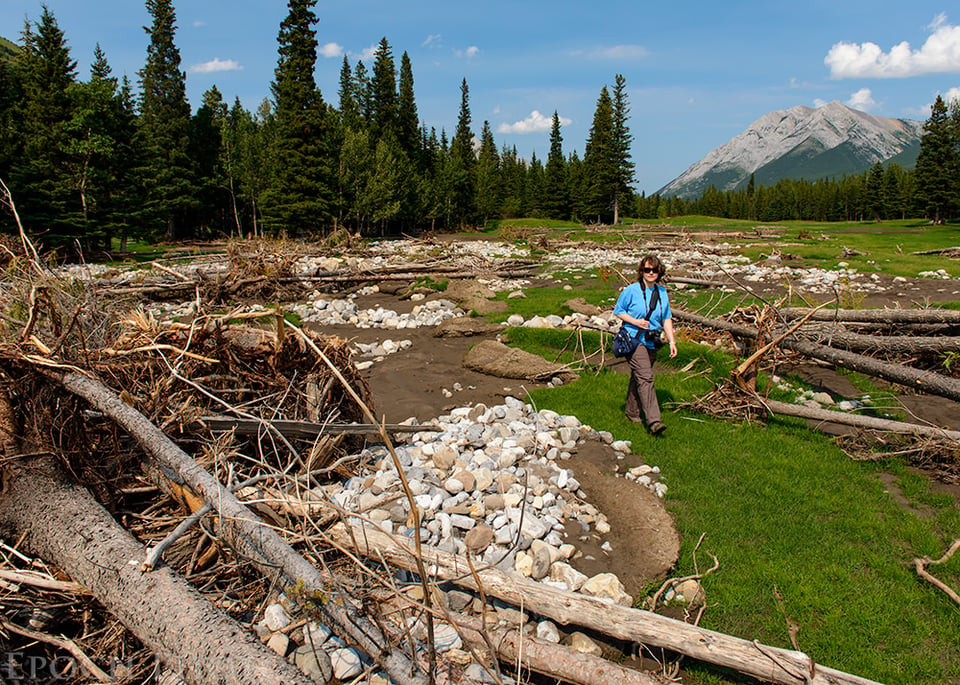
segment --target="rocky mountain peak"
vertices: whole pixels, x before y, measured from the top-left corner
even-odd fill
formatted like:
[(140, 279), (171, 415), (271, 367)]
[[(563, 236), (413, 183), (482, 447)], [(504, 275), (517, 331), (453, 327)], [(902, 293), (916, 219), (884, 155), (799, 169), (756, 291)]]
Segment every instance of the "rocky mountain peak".
[(860, 173), (879, 161), (883, 162), (919, 145), (922, 123), (915, 121), (879, 117), (847, 107), (836, 100), (816, 108), (798, 106), (785, 110), (776, 110), (763, 115), (737, 136), (714, 150), (657, 192), (668, 196), (695, 197), (712, 185), (721, 190), (732, 190), (745, 184), (751, 174), (756, 174), (757, 183), (771, 184), (782, 178), (804, 178), (809, 180), (846, 174)]

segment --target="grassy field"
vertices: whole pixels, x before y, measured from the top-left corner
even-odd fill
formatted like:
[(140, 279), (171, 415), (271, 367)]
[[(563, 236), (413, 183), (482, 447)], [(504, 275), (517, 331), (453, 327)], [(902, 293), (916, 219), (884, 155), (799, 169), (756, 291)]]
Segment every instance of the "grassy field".
[[(790, 649), (789, 627), (795, 624), (798, 646), (819, 663), (885, 683), (960, 683), (960, 609), (943, 593), (915, 576), (911, 562), (917, 556), (939, 557), (960, 533), (959, 501), (897, 457), (878, 454), (875, 462), (852, 461), (830, 438), (810, 430), (800, 420), (778, 419), (762, 424), (718, 420), (675, 408), (710, 391), (716, 382), (727, 377), (735, 360), (722, 352), (682, 339), (678, 359), (658, 361), (657, 389), (669, 429), (665, 438), (655, 438), (622, 416), (628, 376), (603, 369), (584, 373), (577, 383), (531, 393), (537, 406), (576, 416), (596, 428), (633, 441), (633, 449), (646, 463), (660, 466), (668, 490), (666, 501), (683, 540), (677, 576), (693, 572), (693, 546), (705, 535), (698, 557), (702, 568), (708, 551), (719, 557), (720, 569), (705, 580), (709, 605), (702, 622), (704, 627)], [(908, 254), (913, 251), (960, 245), (960, 227), (928, 227), (909, 222), (890, 222), (880, 225), (828, 225), (786, 224), (764, 227), (761, 232), (780, 234), (779, 244), (803, 264), (835, 269), (843, 246), (868, 254), (843, 260), (861, 269), (914, 277), (919, 271), (943, 268), (956, 277), (960, 272), (957, 260)], [(607, 306), (618, 285), (596, 275), (579, 281), (574, 292), (557, 287), (527, 290), (527, 298), (507, 300), (510, 310), (496, 316), (568, 313), (563, 302), (575, 296)], [(574, 361), (568, 331), (508, 329), (509, 342), (552, 360)], [(754, 233), (754, 225), (688, 217), (669, 226), (672, 231), (730, 230), (731, 236)], [(686, 683), (753, 682), (706, 665), (687, 662)], [(756, 236), (737, 241), (752, 258), (770, 252), (772, 240)], [(960, 587), (960, 554), (934, 573), (954, 588)], [(868, 393), (879, 391), (870, 379), (852, 374), (849, 380)], [(588, 351), (610, 342), (594, 332), (583, 335)], [(739, 294), (718, 307), (723, 310), (743, 301)]]
[[(702, 534), (706, 536), (699, 555), (701, 569), (708, 550), (720, 559), (720, 570), (705, 580), (709, 605), (702, 626), (790, 649), (788, 625), (798, 625), (798, 646), (820, 663), (886, 683), (946, 683), (960, 671), (960, 609), (939, 591), (916, 579), (909, 562), (916, 556), (939, 557), (960, 530), (960, 512), (953, 497), (935, 493), (928, 480), (893, 458), (874, 463), (852, 461), (827, 437), (813, 432), (796, 420), (776, 420), (763, 425), (726, 422), (669, 408), (711, 390), (714, 380), (726, 376), (733, 360), (703, 346), (682, 342), (679, 358), (660, 368), (656, 386), (669, 428), (665, 439), (654, 438), (622, 415), (627, 376), (606, 369), (560, 388), (535, 391), (531, 396), (539, 407), (575, 415), (596, 428), (633, 441), (633, 450), (648, 464), (660, 466), (669, 489), (666, 500), (683, 541), (677, 576), (693, 572), (692, 549)], [(562, 352), (569, 334), (550, 330), (510, 329), (509, 342), (547, 357), (573, 361), (569, 352)], [(705, 665), (688, 666), (699, 683), (731, 682)], [(954, 587), (960, 586), (960, 559), (937, 569), (937, 575)], [(911, 505), (904, 508), (890, 488), (896, 487)], [(588, 349), (600, 344), (599, 335), (587, 336)], [(891, 474), (892, 486), (880, 480), (881, 470)]]

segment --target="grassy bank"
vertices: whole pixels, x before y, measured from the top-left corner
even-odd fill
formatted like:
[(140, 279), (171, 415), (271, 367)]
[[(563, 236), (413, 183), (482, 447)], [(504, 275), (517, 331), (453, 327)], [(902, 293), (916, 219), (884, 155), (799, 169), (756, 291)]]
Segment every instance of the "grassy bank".
[[(657, 390), (669, 428), (665, 438), (654, 438), (622, 416), (627, 375), (608, 370), (583, 375), (580, 381), (559, 388), (534, 391), (537, 406), (577, 416), (590, 425), (633, 441), (633, 449), (646, 463), (659, 465), (669, 489), (666, 500), (684, 542), (677, 574), (692, 573), (692, 549), (702, 533), (706, 535), (699, 557), (702, 567), (708, 550), (720, 559), (720, 570), (705, 580), (709, 604), (702, 626), (790, 649), (788, 625), (798, 625), (798, 647), (822, 664), (888, 683), (948, 683), (960, 672), (960, 609), (938, 590), (917, 579), (909, 562), (917, 555), (940, 556), (960, 530), (960, 513), (953, 497), (933, 493), (928, 480), (895, 461), (853, 462), (828, 439), (795, 420), (776, 420), (764, 425), (720, 421), (668, 408), (711, 389), (713, 379), (726, 375), (732, 360), (704, 347), (683, 342), (680, 356), (668, 367), (658, 362)], [(509, 335), (512, 343), (551, 359), (561, 354), (569, 333), (513, 328)], [(731, 682), (707, 666), (694, 666), (691, 673), (703, 683)], [(960, 580), (960, 558), (935, 571), (955, 588)], [(587, 345), (600, 345), (599, 335), (587, 336)], [(891, 475), (881, 481), (881, 470)]]

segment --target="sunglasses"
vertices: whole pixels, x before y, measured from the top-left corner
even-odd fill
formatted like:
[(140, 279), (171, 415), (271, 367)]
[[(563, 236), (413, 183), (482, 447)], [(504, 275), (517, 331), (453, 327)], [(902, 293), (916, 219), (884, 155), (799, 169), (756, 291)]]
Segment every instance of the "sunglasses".
[(655, 268), (644, 267), (642, 270), (643, 273), (657, 273), (659, 269)]

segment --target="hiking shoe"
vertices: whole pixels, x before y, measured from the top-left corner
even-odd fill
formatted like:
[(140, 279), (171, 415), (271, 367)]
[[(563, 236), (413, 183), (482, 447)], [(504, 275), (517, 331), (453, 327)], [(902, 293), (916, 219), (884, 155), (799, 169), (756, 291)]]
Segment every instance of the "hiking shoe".
[(661, 433), (666, 430), (666, 425), (659, 421), (650, 424), (649, 429), (652, 435), (657, 435)]

